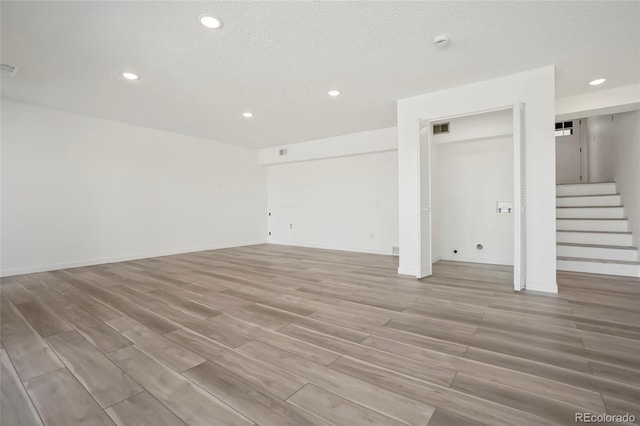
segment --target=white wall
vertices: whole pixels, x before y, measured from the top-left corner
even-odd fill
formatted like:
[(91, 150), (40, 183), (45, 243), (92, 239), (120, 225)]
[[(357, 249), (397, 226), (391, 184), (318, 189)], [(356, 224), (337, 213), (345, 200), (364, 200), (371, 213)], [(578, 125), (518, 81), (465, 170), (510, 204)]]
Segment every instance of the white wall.
[(634, 84), (610, 89), (588, 86), (584, 89), (589, 91), (582, 94), (556, 99), (556, 112), (558, 121), (565, 121), (601, 115), (608, 115), (640, 109), (640, 84)]
[(629, 219), (634, 238), (634, 246), (638, 247), (640, 243), (640, 111), (634, 111), (614, 115), (613, 126), (613, 137), (615, 141), (614, 158), (615, 168), (614, 179), (622, 198), (626, 214)]
[(635, 247), (640, 243), (640, 110), (611, 115), (588, 118), (589, 138), (589, 159), (590, 171), (593, 182), (604, 181), (614, 181), (618, 191), (621, 195), (627, 218), (628, 216), (633, 236), (633, 243)]
[[(332, 158), (351, 155), (359, 155), (367, 153), (391, 151), (397, 151), (397, 127), (393, 127), (354, 133), (333, 137), (306, 141), (292, 144), (266, 148), (258, 150), (258, 163), (262, 165), (275, 164), (326, 158)], [(279, 149), (287, 149), (287, 156), (279, 156)]]
[(615, 172), (614, 151), (614, 138), (612, 132), (612, 124), (611, 115), (592, 117), (587, 119), (587, 130), (588, 134), (587, 145), (587, 149), (588, 181), (592, 183), (603, 182), (610, 182), (614, 181)]
[(418, 217), (418, 165), (416, 160), (419, 146), (419, 119), (430, 119), (467, 114), (510, 106), (519, 101), (526, 103), (527, 150), (527, 289), (557, 293), (556, 276), (555, 221), (555, 140), (554, 132), (555, 100), (554, 66), (535, 70), (400, 100), (398, 104), (399, 203), (400, 213), (400, 260), (399, 273), (415, 275), (418, 267), (419, 222)]
[(167, 254), (266, 242), (266, 171), (256, 165), (256, 151), (213, 141), (57, 111), (2, 99), (2, 225), (2, 275), (8, 275)]
[[(432, 136), (432, 259), (513, 265), (513, 238), (514, 214), (497, 214), (496, 201), (513, 202), (513, 140), (512, 110), (506, 110), (450, 120), (450, 133)], [(476, 244), (482, 244), (484, 248), (477, 251)]]
[[(309, 141), (288, 145), (289, 157), (287, 163), (268, 165), (268, 203), (270, 207), (289, 206), (293, 207), (293, 244), (301, 246), (384, 254), (391, 254), (393, 246), (398, 246), (398, 179), (397, 134), (395, 128), (350, 134), (332, 138)], [(319, 159), (293, 162), (293, 158), (304, 158), (315, 157)], [(267, 158), (273, 149), (260, 150)]]

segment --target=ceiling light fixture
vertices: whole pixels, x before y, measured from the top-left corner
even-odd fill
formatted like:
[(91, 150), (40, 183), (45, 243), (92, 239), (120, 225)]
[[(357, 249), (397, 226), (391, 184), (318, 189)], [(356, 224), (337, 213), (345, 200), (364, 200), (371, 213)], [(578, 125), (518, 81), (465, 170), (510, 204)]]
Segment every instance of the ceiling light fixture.
[(253, 117), (253, 113), (251, 112), (245, 112), (241, 115), (243, 115), (243, 117), (247, 118), (251, 118)]
[(222, 21), (219, 19), (215, 17), (208, 15), (203, 15), (199, 17), (201, 24), (208, 28), (213, 29), (220, 29), (222, 26)]
[(136, 74), (131, 72), (123, 72), (122, 75), (125, 79), (132, 80), (137, 80), (139, 79), (139, 75)]
[(594, 86), (600, 85), (606, 81), (606, 78), (599, 78), (594, 80), (590, 82), (589, 81), (589, 85)]
[(330, 90), (329, 92), (328, 90), (328, 95), (334, 97), (340, 96), (341, 92), (337, 90)]

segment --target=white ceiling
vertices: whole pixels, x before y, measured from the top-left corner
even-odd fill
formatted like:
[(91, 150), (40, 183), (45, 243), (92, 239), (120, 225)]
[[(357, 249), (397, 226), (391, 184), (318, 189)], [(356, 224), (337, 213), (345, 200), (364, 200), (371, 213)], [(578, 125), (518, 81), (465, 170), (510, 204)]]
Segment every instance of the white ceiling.
[[(263, 147), (396, 125), (396, 99), (552, 64), (557, 64), (557, 97), (631, 84), (640, 82), (640, 2), (248, 2), (59, 2), (1, 1), (1, 61), (20, 67), (16, 77), (2, 76), (2, 96), (13, 99), (126, 122), (253, 147)], [(208, 30), (197, 21), (201, 14), (213, 14), (224, 21), (223, 30)], [(442, 32), (451, 36), (451, 45), (441, 50), (432, 45), (433, 38)], [(119, 74), (126, 70), (141, 74), (139, 82), (124, 81)], [(587, 82), (602, 75), (610, 79), (598, 88), (588, 87)], [(326, 92), (333, 87), (342, 91), (340, 98), (330, 98)], [(240, 114), (247, 109), (256, 114), (250, 121)]]

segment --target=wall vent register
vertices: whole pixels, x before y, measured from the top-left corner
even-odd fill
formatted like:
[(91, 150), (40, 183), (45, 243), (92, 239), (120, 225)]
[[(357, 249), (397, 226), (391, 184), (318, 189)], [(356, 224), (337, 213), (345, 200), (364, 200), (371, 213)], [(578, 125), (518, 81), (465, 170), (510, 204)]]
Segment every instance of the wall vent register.
[(447, 123), (443, 123), (433, 124), (433, 134), (435, 135), (445, 133), (449, 133), (449, 122), (445, 122)]
[(285, 148), (281, 149), (279, 149), (279, 156), (286, 156), (287, 154), (287, 149)]

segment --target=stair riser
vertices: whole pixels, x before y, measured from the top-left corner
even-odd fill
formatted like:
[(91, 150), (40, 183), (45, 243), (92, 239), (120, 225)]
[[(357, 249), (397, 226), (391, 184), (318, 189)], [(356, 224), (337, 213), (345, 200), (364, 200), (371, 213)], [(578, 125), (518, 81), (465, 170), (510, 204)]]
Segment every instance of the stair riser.
[(565, 230), (588, 231), (619, 232), (628, 232), (628, 220), (584, 220), (578, 219), (576, 220), (557, 220), (556, 223), (558, 231)]
[(557, 232), (557, 243), (590, 244), (624, 246), (632, 246), (632, 234), (606, 234), (592, 233), (570, 232), (560, 232)]
[(591, 273), (612, 275), (634, 277), (640, 277), (640, 265), (630, 265), (605, 263), (589, 262), (558, 260), (557, 263), (557, 269), (561, 271), (567, 271)]
[(610, 248), (589, 247), (571, 246), (567, 246), (557, 245), (557, 256), (562, 257), (569, 257), (593, 259), (615, 260), (622, 261), (638, 261), (638, 250), (630, 250)]
[(587, 184), (565, 185), (560, 185), (556, 186), (556, 196), (568, 196), (591, 195), (612, 194), (616, 194), (616, 188), (615, 183), (601, 183), (599, 184)]
[(608, 196), (602, 196), (580, 197), (557, 198), (557, 207), (569, 207), (596, 206), (617, 206), (621, 205), (621, 197), (618, 195), (610, 195)]
[(588, 207), (586, 208), (560, 208), (556, 209), (556, 217), (559, 218), (624, 218), (624, 208), (620, 207), (606, 208)]

